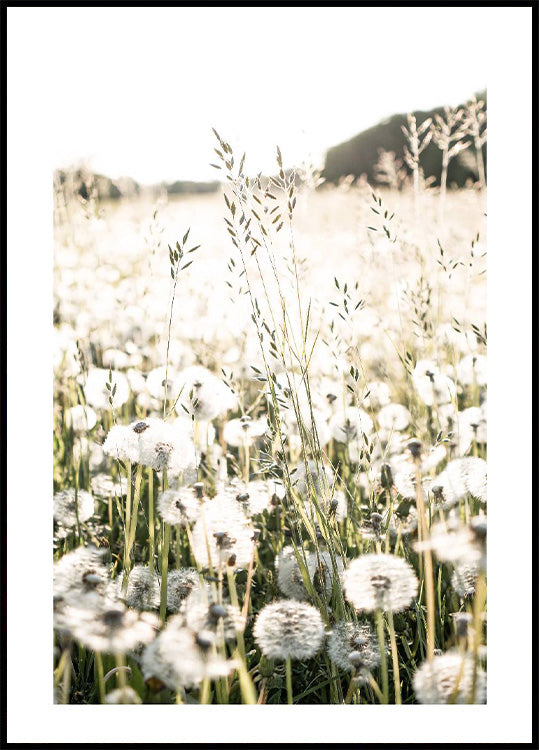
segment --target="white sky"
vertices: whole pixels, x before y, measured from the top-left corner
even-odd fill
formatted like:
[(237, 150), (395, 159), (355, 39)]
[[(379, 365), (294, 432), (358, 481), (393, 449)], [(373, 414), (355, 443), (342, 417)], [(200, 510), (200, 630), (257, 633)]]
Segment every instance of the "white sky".
[(400, 8), (84, 8), (8, 9), (10, 35), (15, 24), (45, 27), (44, 45), (36, 52), (31, 46), (15, 51), (22, 66), (33, 66), (32, 74), (45, 94), (45, 110), (36, 116), (52, 118), (55, 124), (50, 150), (52, 169), (84, 159), (92, 168), (114, 177), (127, 174), (144, 183), (178, 179), (214, 179), (220, 175), (208, 165), (214, 159), (212, 125), (240, 151), (245, 150), (252, 172), (274, 170), (275, 145), (279, 143), (286, 163), (292, 165), (309, 156), (319, 157), (324, 151), (394, 113), (464, 101), (487, 84), (487, 61), (482, 34), (477, 34), (493, 9)]

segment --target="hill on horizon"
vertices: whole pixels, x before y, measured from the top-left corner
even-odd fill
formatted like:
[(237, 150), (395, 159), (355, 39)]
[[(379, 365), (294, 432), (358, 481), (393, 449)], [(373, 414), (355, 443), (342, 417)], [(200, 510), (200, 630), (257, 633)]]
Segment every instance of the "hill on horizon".
[[(341, 178), (351, 175), (358, 177), (364, 174), (369, 182), (378, 182), (376, 166), (382, 151), (393, 152), (396, 159), (404, 161), (404, 147), (406, 142), (401, 127), (407, 125), (407, 114), (397, 114), (362, 132), (345, 142), (328, 149), (322, 174), (326, 182), (337, 183)], [(465, 150), (450, 162), (448, 170), (448, 186), (463, 187), (468, 181), (477, 179), (473, 144), (469, 149)], [(434, 184), (439, 184), (442, 164), (442, 155), (438, 147), (431, 141), (420, 158), (425, 178), (434, 178)], [(433, 118), (435, 114), (444, 115), (443, 106), (427, 111), (414, 111), (418, 127), (429, 117)], [(481, 92), (475, 95), (486, 103), (486, 92)], [(486, 143), (483, 147), (483, 156), (486, 167)], [(403, 168), (409, 172), (404, 163)]]

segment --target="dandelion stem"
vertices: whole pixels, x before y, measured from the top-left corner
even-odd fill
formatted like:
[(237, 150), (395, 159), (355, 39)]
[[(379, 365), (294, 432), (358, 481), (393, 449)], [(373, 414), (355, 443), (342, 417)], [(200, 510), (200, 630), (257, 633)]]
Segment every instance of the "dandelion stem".
[(401, 694), (400, 677), (398, 655), (397, 647), (394, 624), (393, 614), (390, 610), (387, 614), (389, 627), (393, 669), (393, 674), (395, 694), (395, 704), (402, 704)]
[[(236, 589), (234, 572), (231, 566), (227, 566), (227, 576), (230, 599), (234, 606), (239, 609), (239, 602)], [(238, 650), (242, 660), (246, 665), (246, 657), (244, 639), (242, 630), (236, 628), (236, 634), (238, 646)]]
[[(427, 658), (430, 662), (434, 657), (435, 640), (435, 601), (434, 578), (432, 554), (430, 549), (426, 547), (423, 552), (425, 583), (427, 614)], [(416, 470), (416, 491), (418, 515), (418, 528), (422, 529), (421, 534), (421, 538), (426, 540), (428, 533), (428, 525), (421, 481), (420, 458), (415, 458)]]
[(257, 697), (256, 690), (249, 674), (244, 658), (241, 658), (239, 652), (235, 652), (238, 657), (238, 665), (237, 669), (238, 673), (243, 702), (249, 705), (257, 705)]
[(349, 705), (351, 702), (354, 695), (358, 688), (358, 683), (355, 675), (353, 675), (350, 682), (346, 696), (344, 701), (345, 705)]
[(68, 704), (70, 699), (72, 670), (73, 668), (71, 657), (71, 645), (66, 650), (66, 658), (64, 667), (63, 671), (62, 694), (62, 704)]
[(137, 467), (135, 482), (135, 490), (134, 495), (130, 529), (128, 543), (128, 557), (130, 559), (136, 535), (136, 531), (138, 516), (138, 510), (140, 499), (142, 474), (143, 468), (140, 463)]
[(244, 447), (244, 481), (247, 486), (249, 483), (249, 472), (250, 452), (249, 445), (247, 440), (245, 440)]
[(288, 705), (292, 705), (293, 703), (292, 671), (291, 658), (289, 655), (286, 659), (286, 677), (287, 697), (287, 701)]
[(154, 571), (155, 563), (155, 532), (154, 509), (154, 475), (153, 470), (151, 467), (148, 471), (148, 514), (149, 536), (149, 568), (152, 573)]
[(381, 662), (382, 684), (383, 698), (382, 702), (387, 705), (389, 700), (388, 669), (385, 643), (384, 624), (383, 614), (381, 610), (377, 609), (375, 613), (380, 651)]
[(168, 562), (171, 529), (169, 524), (163, 521), (163, 541), (161, 553), (161, 590), (160, 613), (160, 619), (163, 624), (166, 618), (167, 592)]
[(116, 672), (118, 683), (118, 687), (123, 690), (126, 686), (126, 678), (125, 659), (124, 655), (120, 653), (115, 653), (115, 660), (117, 668), (117, 672)]
[(122, 586), (123, 594), (127, 591), (128, 578), (130, 566), (129, 535), (131, 520), (131, 505), (132, 483), (132, 468), (131, 461), (127, 461), (127, 485), (126, 500), (124, 524), (124, 572)]
[(256, 551), (256, 543), (253, 548), (253, 553), (250, 560), (248, 569), (246, 587), (243, 606), (242, 613), (244, 618), (246, 618), (249, 610), (251, 586), (253, 574), (254, 563)]
[(104, 678), (104, 671), (102, 657), (100, 652), (95, 652), (95, 662), (98, 680), (98, 684), (100, 703), (105, 703), (105, 698), (106, 692)]
[(478, 661), (479, 647), (482, 640), (482, 629), (481, 614), (484, 608), (486, 597), (486, 582), (484, 572), (480, 570), (476, 583), (476, 587), (473, 608), (474, 625), (473, 648), (473, 668), (472, 687), (469, 700), (472, 704), (476, 702), (477, 679)]
[(370, 675), (369, 678), (369, 684), (376, 695), (378, 699), (381, 703), (384, 703), (384, 697), (382, 692), (378, 684), (372, 675)]
[(200, 704), (210, 704), (210, 698), (211, 692), (210, 694), (211, 684), (209, 678), (205, 678), (202, 683), (201, 689), (200, 700)]

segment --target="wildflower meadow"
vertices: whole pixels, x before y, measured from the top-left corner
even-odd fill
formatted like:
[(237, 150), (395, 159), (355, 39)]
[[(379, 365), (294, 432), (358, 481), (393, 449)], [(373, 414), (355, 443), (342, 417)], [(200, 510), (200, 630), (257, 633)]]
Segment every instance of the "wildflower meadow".
[[(217, 193), (179, 196), (142, 195), (102, 201), (90, 174), (82, 197), (74, 177), (54, 182), (54, 660), (51, 693), (59, 704), (473, 704), (486, 702), (487, 369), (486, 288), (486, 106), (476, 99), (424, 121), (408, 116), (402, 164), (390, 153), (381, 154), (376, 184), (351, 176), (331, 185), (313, 165), (292, 166), (277, 146), (273, 175), (262, 175), (216, 125), (211, 161), (220, 187)], [(461, 189), (448, 184), (448, 165), (465, 152), (477, 176)], [(422, 154), (430, 142), (439, 148), (443, 175), (437, 184), (423, 176)]]

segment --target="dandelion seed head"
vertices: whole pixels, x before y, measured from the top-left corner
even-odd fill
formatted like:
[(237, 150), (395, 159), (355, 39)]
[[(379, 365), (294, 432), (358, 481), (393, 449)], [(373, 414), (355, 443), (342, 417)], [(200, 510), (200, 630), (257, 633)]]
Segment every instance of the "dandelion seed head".
[(165, 392), (165, 382), (167, 387), (167, 401), (172, 404), (178, 395), (176, 385), (177, 373), (172, 367), (168, 366), (168, 372), (166, 366), (160, 366), (151, 370), (147, 375), (145, 385), (148, 392), (153, 398), (160, 401), (164, 400)]
[(358, 611), (372, 612), (378, 609), (387, 612), (400, 612), (408, 607), (417, 594), (418, 582), (414, 570), (403, 558), (387, 554), (367, 554), (353, 560), (344, 574), (344, 586), (346, 597)]
[(462, 455), (468, 450), (473, 440), (480, 443), (487, 443), (487, 429), (486, 408), (482, 406), (480, 407), (470, 407), (457, 413), (456, 417), (457, 425), (456, 429), (459, 441), (459, 450)]
[(336, 412), (332, 417), (329, 424), (333, 438), (339, 442), (346, 443), (350, 443), (354, 441), (362, 440), (362, 434), (370, 435), (373, 429), (373, 421), (366, 412), (361, 409), (354, 407), (349, 408)]
[[(471, 658), (456, 651), (449, 651), (436, 657), (430, 662), (424, 662), (414, 674), (413, 686), (416, 697), (421, 704), (446, 704), (451, 702), (453, 695), (455, 704), (467, 704), (472, 689), (474, 664)], [(475, 703), (486, 703), (486, 675), (483, 669), (478, 668), (476, 690)]]
[(189, 596), (194, 591), (200, 587), (200, 581), (198, 571), (194, 568), (182, 568), (169, 571), (167, 579), (167, 609), (171, 612), (178, 613), (182, 604)]
[(381, 427), (386, 430), (404, 431), (409, 425), (411, 420), (411, 415), (408, 409), (400, 404), (386, 404), (378, 413), (378, 421)]
[[(277, 581), (281, 592), (290, 598), (301, 601), (309, 598), (293, 546), (287, 546), (282, 549), (276, 559)], [(304, 562), (311, 582), (318, 593), (323, 593), (324, 596), (330, 596), (333, 588), (334, 568), (329, 552), (311, 552), (306, 554)], [(335, 559), (339, 578), (345, 568), (342, 558), (336, 554)]]
[(464, 356), (457, 365), (457, 378), (463, 385), (472, 386), (475, 380), (476, 385), (483, 386), (487, 384), (487, 356), (475, 353)]
[[(117, 409), (127, 402), (130, 394), (130, 390), (129, 383), (126, 376), (120, 372), (112, 370), (109, 375), (109, 370), (98, 368), (94, 368), (89, 371), (84, 388), (86, 402), (95, 409), (102, 410), (110, 409), (110, 405), (109, 398), (112, 398), (112, 404), (113, 408)], [(110, 390), (106, 387), (110, 385)]]
[(307, 463), (307, 468), (303, 462), (298, 466), (297, 470), (291, 477), (294, 488), (301, 495), (309, 495), (312, 490), (319, 499), (327, 494), (332, 485), (333, 473), (329, 466), (322, 464), (318, 465), (314, 460), (310, 459)]
[(217, 643), (221, 643), (236, 640), (238, 632), (243, 632), (245, 625), (245, 620), (239, 609), (232, 604), (226, 603), (221, 605), (216, 603), (206, 588), (200, 588), (193, 591), (186, 599), (182, 608), (182, 612), (184, 616), (186, 625), (194, 632), (198, 633), (205, 632), (212, 632)]
[(456, 398), (456, 387), (454, 381), (448, 376), (440, 372), (438, 366), (433, 362), (426, 360), (419, 360), (412, 375), (412, 381), (417, 394), (426, 406), (440, 405), (450, 403)]
[(201, 421), (210, 421), (221, 414), (237, 406), (237, 398), (225, 383), (204, 367), (196, 365), (185, 369), (178, 375), (174, 385), (176, 393), (180, 394), (175, 407), (178, 414), (183, 417), (187, 412), (189, 416)]
[(260, 480), (251, 481), (247, 485), (243, 482), (233, 478), (222, 490), (222, 494), (235, 500), (241, 508), (247, 517), (255, 516), (265, 511), (270, 509), (270, 502), (273, 495), (273, 483)]
[(321, 649), (325, 635), (325, 631), (322, 619), (318, 610), (308, 604), (290, 599), (267, 604), (259, 613), (256, 619), (253, 631), (255, 639), (263, 654), (269, 658), (301, 660), (311, 658)]
[(384, 523), (389, 529), (391, 536), (408, 536), (416, 531), (418, 522), (416, 508), (412, 505), (405, 502), (396, 509), (391, 514), (387, 513), (384, 519)]
[(77, 610), (76, 615), (78, 619), (73, 625), (73, 637), (82, 645), (92, 650), (104, 653), (125, 653), (153, 640), (157, 633), (159, 622), (157, 616), (149, 612), (138, 612), (132, 609), (127, 609), (119, 602), (103, 606), (100, 612), (88, 610)]
[(121, 482), (114, 479), (111, 475), (101, 472), (90, 478), (90, 484), (93, 495), (99, 498), (117, 497), (121, 497), (127, 493), (127, 485), (125, 481), (123, 483), (123, 488)]
[(93, 546), (87, 547), (81, 546), (63, 556), (53, 564), (53, 588), (55, 604), (55, 626), (60, 627), (69, 625), (63, 616), (65, 606), (69, 605), (79, 608), (96, 608), (101, 606), (104, 599), (112, 597), (114, 592), (111, 586), (107, 568), (103, 563), (104, 551)]
[(200, 514), (200, 502), (194, 490), (190, 488), (183, 487), (178, 490), (169, 489), (159, 493), (157, 501), (157, 510), (160, 517), (168, 524), (183, 527), (195, 523)]
[(105, 697), (105, 703), (114, 705), (119, 704), (141, 704), (142, 702), (141, 698), (135, 690), (129, 686), (126, 686), (122, 688), (117, 688), (108, 693)]
[(382, 381), (369, 381), (366, 386), (365, 390), (368, 395), (364, 397), (362, 402), (364, 406), (368, 407), (381, 409), (390, 404), (391, 398), (391, 394), (389, 386)]
[(276, 557), (275, 563), (277, 574), (277, 581), (279, 588), (284, 595), (296, 600), (301, 601), (305, 600), (309, 598), (307, 590), (297, 561), (295, 552), (293, 546), (285, 546)]
[(486, 504), (487, 496), (487, 463), (483, 458), (471, 457), (467, 457), (454, 459), (448, 463), (445, 469), (446, 480), (448, 486), (455, 495), (459, 498), (465, 497), (468, 493), (482, 502)]
[(70, 488), (59, 491), (54, 494), (54, 519), (63, 526), (70, 528), (76, 526), (77, 522), (77, 511), (80, 524), (86, 521), (94, 514), (95, 506), (93, 496), (85, 490)]
[(97, 422), (97, 417), (96, 413), (91, 407), (82, 405), (77, 405), (72, 407), (65, 412), (65, 421), (67, 426), (77, 433), (89, 432), (94, 428)]
[[(129, 575), (127, 589), (125, 593), (125, 602), (126, 606), (141, 611), (147, 611), (159, 609), (160, 599), (161, 583), (160, 576), (144, 565), (140, 564), (134, 566)], [(120, 577), (117, 579), (118, 593), (118, 597), (123, 599), (122, 588), (122, 581)]]
[(166, 470), (173, 474), (178, 474), (195, 463), (195, 451), (194, 444), (182, 425), (175, 423), (169, 423), (159, 419), (149, 419), (144, 421), (148, 424), (148, 429), (137, 432), (133, 428), (140, 429), (137, 422), (130, 426), (133, 434), (137, 435), (138, 443), (138, 462), (156, 471)]
[(380, 659), (380, 651), (376, 636), (369, 623), (358, 623), (342, 621), (335, 624), (329, 637), (327, 650), (330, 660), (340, 668), (348, 672), (364, 669), (370, 671), (379, 665)]
[(192, 552), (201, 567), (208, 567), (210, 562), (208, 558), (208, 546), (212, 565), (217, 568), (224, 567), (231, 556), (235, 555), (235, 567), (247, 567), (252, 557), (254, 546), (253, 534), (254, 530), (236, 500), (219, 493), (215, 498), (204, 503), (201, 509), (201, 518), (195, 523), (192, 533)]
[(431, 527), (429, 539), (415, 543), (414, 549), (419, 552), (429, 549), (433, 551), (437, 558), (444, 562), (452, 562), (456, 564), (465, 564), (470, 565), (475, 564), (483, 568), (485, 567), (485, 548), (484, 539), (478, 539), (471, 526), (465, 525), (455, 518), (450, 518), (446, 523), (438, 522)]
[(195, 633), (184, 625), (183, 619), (179, 614), (169, 619), (166, 627), (144, 651), (142, 655), (141, 666), (145, 681), (155, 677), (173, 690), (198, 686), (205, 678), (212, 679), (227, 676), (236, 666), (235, 660), (227, 660), (218, 654), (215, 648), (213, 634), (207, 636)]
[(240, 446), (250, 446), (260, 437), (265, 434), (268, 428), (268, 423), (266, 417), (261, 417), (255, 420), (242, 418), (230, 420), (224, 424), (223, 435), (224, 439), (228, 445), (237, 447)]
[(137, 435), (129, 426), (123, 425), (112, 426), (102, 447), (104, 453), (114, 459), (129, 462), (137, 462), (139, 457)]

